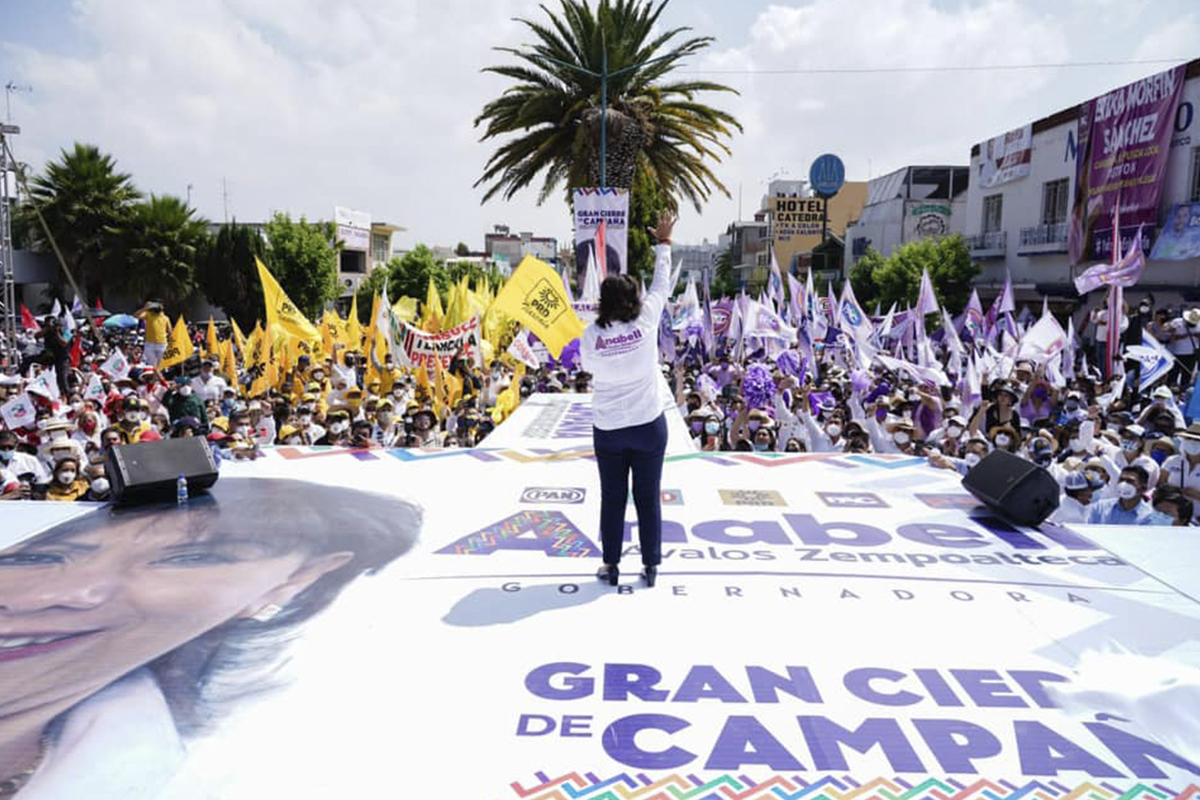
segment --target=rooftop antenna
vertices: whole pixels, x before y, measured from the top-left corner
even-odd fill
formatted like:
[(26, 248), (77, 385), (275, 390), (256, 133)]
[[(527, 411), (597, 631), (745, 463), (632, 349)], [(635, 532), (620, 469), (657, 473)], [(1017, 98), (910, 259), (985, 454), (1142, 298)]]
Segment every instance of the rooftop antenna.
[(6, 115), (5, 119), (6, 123), (11, 124), (12, 120), (11, 105), (12, 94), (19, 92), (24, 93), (32, 93), (32, 87), (25, 85), (19, 85), (12, 81), (5, 84), (6, 98)]

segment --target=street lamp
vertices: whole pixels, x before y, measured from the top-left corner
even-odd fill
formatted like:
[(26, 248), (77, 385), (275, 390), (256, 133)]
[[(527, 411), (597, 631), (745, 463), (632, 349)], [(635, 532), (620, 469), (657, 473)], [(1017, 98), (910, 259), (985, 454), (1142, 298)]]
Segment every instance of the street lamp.
[(610, 78), (617, 77), (642, 67), (673, 58), (674, 55), (662, 56), (647, 60), (613, 72), (609, 72), (607, 50), (602, 34), (602, 63), (600, 73), (574, 64), (568, 63), (540, 53), (529, 53), (528, 57), (543, 60), (574, 71), (601, 79), (601, 98), (600, 185), (601, 189), (606, 188), (606, 180), (607, 100), (608, 82)]

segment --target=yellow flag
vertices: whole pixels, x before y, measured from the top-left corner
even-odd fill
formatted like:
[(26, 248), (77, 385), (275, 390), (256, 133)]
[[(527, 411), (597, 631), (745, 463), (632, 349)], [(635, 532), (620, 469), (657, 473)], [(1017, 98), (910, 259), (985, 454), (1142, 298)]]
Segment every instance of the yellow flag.
[(238, 384), (238, 378), (236, 365), (233, 353), (233, 345), (232, 341), (227, 339), (220, 343), (220, 348), (221, 370), (230, 387), (236, 388)]
[(246, 354), (247, 338), (242, 332), (236, 320), (232, 317), (230, 317), (233, 333), (233, 340), (236, 345), (239, 356), (244, 359)]
[(177, 321), (170, 338), (170, 341), (157, 368), (161, 371), (182, 363), (194, 354), (194, 347), (188, 333), (186, 324), (182, 316)]
[(583, 326), (575, 313), (567, 296), (560, 276), (546, 263), (532, 256), (526, 256), (493, 302), (492, 308), (522, 322), (543, 342), (554, 357), (559, 358), (564, 347), (583, 333)]
[(213, 317), (210, 314), (210, 319), (208, 325), (206, 337), (206, 346), (208, 355), (217, 355), (219, 352), (219, 344)]
[(363, 334), (362, 328), (359, 320), (357, 306), (357, 293), (352, 298), (352, 304), (346, 326), (346, 333), (347, 339), (345, 343), (348, 350), (355, 352), (362, 352), (363, 344), (362, 338)]
[(492, 410), (492, 416), (494, 424), (499, 424), (505, 420), (520, 403), (520, 395), (519, 391), (521, 380), (524, 376), (525, 370), (525, 363), (517, 363), (512, 381), (509, 386), (498, 395), (496, 403)]
[(405, 296), (398, 299), (392, 306), (392, 310), (396, 317), (407, 322), (411, 322), (416, 319), (418, 302), (415, 298)]
[(295, 305), (290, 300), (262, 262), (256, 258), (257, 265), (264, 292), (268, 329), (276, 327), (291, 335), (310, 341), (320, 338), (320, 333)]
[(442, 329), (442, 321), (445, 315), (438, 292), (432, 277), (430, 277), (427, 291), (427, 295), (420, 327), (427, 332), (436, 333)]
[(265, 366), (267, 359), (267, 352), (268, 346), (265, 332), (257, 322), (255, 327), (246, 340), (245, 347), (242, 352), (243, 368), (248, 370), (257, 367)]

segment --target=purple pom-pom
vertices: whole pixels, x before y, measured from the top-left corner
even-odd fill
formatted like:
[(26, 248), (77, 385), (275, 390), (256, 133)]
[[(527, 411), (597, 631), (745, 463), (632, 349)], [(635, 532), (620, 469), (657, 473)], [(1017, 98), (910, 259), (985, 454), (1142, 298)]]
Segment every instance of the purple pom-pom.
[(797, 352), (793, 350), (785, 350), (776, 358), (776, 365), (783, 374), (795, 377), (799, 379), (801, 376), (801, 363), (800, 358)]
[(775, 384), (768, 369), (760, 364), (754, 364), (746, 370), (742, 380), (742, 395), (749, 408), (768, 408), (772, 406), (776, 388)]

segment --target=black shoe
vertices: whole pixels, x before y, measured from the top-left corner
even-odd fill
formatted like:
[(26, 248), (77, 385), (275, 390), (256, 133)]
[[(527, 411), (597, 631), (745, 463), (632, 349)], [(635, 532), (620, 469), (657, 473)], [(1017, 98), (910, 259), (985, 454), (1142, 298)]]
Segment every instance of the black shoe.
[(597, 571), (597, 578), (602, 581), (608, 580), (609, 585), (614, 586), (618, 585), (619, 569), (617, 565), (604, 565)]
[(647, 587), (654, 587), (656, 582), (657, 570), (657, 566), (645, 566), (641, 574), (641, 578), (645, 581)]

